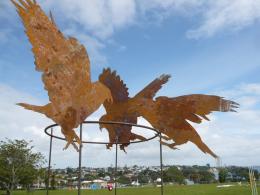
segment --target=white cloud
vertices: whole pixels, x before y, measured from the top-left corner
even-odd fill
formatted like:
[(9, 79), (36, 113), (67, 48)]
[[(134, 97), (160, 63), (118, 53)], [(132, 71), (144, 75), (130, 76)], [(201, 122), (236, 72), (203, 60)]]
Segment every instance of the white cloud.
[(47, 2), (43, 2), (45, 6), (50, 7), (54, 7), (62, 12), (67, 20), (71, 20), (80, 25), (97, 37), (103, 39), (110, 37), (114, 32), (114, 31), (134, 22), (136, 8), (135, 1), (131, 0), (126, 0), (122, 1), (118, 0), (101, 0), (97, 1), (87, 0), (79, 0), (75, 1), (67, 0), (62, 0), (54, 1), (48, 0)]
[[(259, 129), (260, 123), (259, 101), (254, 101), (256, 98), (260, 99), (259, 90), (250, 90), (254, 85), (253, 89), (258, 89), (259, 83), (253, 84), (243, 84), (231, 90), (223, 90), (218, 92), (218, 94), (231, 98), (240, 103), (241, 107), (237, 113), (222, 113), (210, 115), (211, 122), (204, 121), (201, 125), (194, 125), (204, 141), (212, 150), (222, 158), (223, 164), (247, 165), (254, 165), (259, 164), (260, 157), (258, 157), (260, 145), (259, 139), (260, 135)], [(1, 139), (7, 137), (13, 139), (21, 139), (32, 140), (36, 150), (44, 153), (46, 157), (48, 156), (49, 144), (49, 137), (45, 135), (43, 129), (48, 125), (54, 122), (37, 113), (25, 110), (15, 105), (18, 102), (26, 102), (42, 106), (42, 102), (29, 95), (2, 84), (0, 86), (0, 115), (1, 121), (0, 125)], [(131, 165), (135, 164), (146, 165), (159, 165), (159, 147), (158, 138), (149, 142), (130, 145), (127, 149), (127, 154), (119, 151), (119, 165), (122, 166), (126, 164)], [(209, 163), (215, 166), (215, 161), (211, 156), (203, 154), (194, 144), (189, 143), (178, 147), (181, 150), (173, 150), (163, 147), (163, 154), (164, 164), (204, 164)], [(83, 166), (109, 166), (114, 163), (115, 147), (107, 151), (104, 145), (97, 145), (85, 144), (83, 150)], [(53, 163), (56, 167), (77, 166), (77, 154), (71, 146), (66, 152), (62, 150), (66, 142), (55, 139), (53, 143)], [(84, 125), (83, 136), (84, 140), (108, 141), (108, 136), (106, 130), (100, 132), (97, 125)], [(101, 107), (98, 111), (91, 115), (87, 120), (98, 120), (101, 115), (106, 111)], [(154, 133), (138, 128), (134, 128), (134, 131), (149, 137)], [(149, 125), (150, 124), (141, 117), (138, 121), (139, 124)], [(59, 128), (55, 128), (55, 135), (61, 135)], [(100, 158), (105, 160), (100, 161)], [(226, 93), (231, 91), (233, 93)]]
[[(238, 0), (234, 1), (230, 0), (164, 0), (166, 1), (154, 0), (149, 1), (143, 0), (126, 0), (122, 1), (118, 0), (99, 0), (95, 1), (89, 0), (78, 0), (74, 1), (70, 0), (59, 0), (55, 1), (49, 0), (41, 0), (40, 4), (44, 7), (46, 11), (51, 10), (64, 16), (64, 19), (71, 23), (77, 24), (84, 28), (92, 36), (104, 40), (110, 37), (118, 30), (133, 24), (139, 23), (143, 21), (148, 22), (142, 18), (149, 14), (154, 15), (157, 21), (161, 21), (170, 16), (187, 16), (196, 17), (196, 23), (194, 23), (194, 29), (188, 30), (187, 35), (190, 38), (195, 38), (210, 37), (223, 31), (236, 31), (244, 28), (258, 21), (260, 17), (260, 0)], [(4, 11), (2, 15), (0, 12), (0, 18), (10, 18), (7, 11), (11, 9), (10, 2), (8, 3), (1, 3), (0, 6)]]
[(220, 32), (224, 31), (235, 31), (240, 30), (250, 25), (259, 20), (260, 16), (260, 0), (238, 0), (234, 1), (230, 0), (219, 0), (217, 1), (211, 0), (204, 4), (206, 4), (205, 8), (201, 14), (202, 18), (201, 25), (194, 29), (187, 32), (187, 37), (198, 39), (196, 38), (210, 37)]
[(253, 83), (249, 84), (244, 84), (241, 86), (242, 90), (243, 91), (248, 94), (249, 92), (249, 94), (253, 94), (260, 95), (260, 87), (259, 83)]
[(11, 33), (11, 29), (7, 28), (3, 29), (0, 31), (0, 43), (4, 43), (8, 41), (10, 33)]
[(137, 6), (141, 12), (141, 16), (149, 14), (153, 15), (156, 19), (152, 18), (155, 22), (160, 22), (167, 18), (172, 16), (177, 17), (183, 16), (192, 18), (193, 24), (193, 29), (187, 30), (187, 37), (196, 39), (201, 38), (206, 38), (211, 37), (219, 33), (225, 32), (232, 32), (240, 30), (248, 26), (253, 24), (259, 20), (260, 16), (260, 0), (238, 0), (234, 1), (230, 0), (169, 0), (162, 1), (158, 0), (145, 1), (147, 0), (142, 0), (140, 1), (136, 1)]
[(9, 14), (11, 10), (10, 7), (11, 9), (11, 5), (9, 1), (0, 1), (0, 18), (2, 18), (6, 19), (10, 18), (10, 15)]
[(82, 25), (87, 29), (92, 31), (97, 37), (106, 38), (112, 35), (116, 30), (143, 20), (142, 17), (148, 14), (151, 14), (157, 17), (157, 21), (161, 21), (170, 16), (197, 16), (199, 26), (187, 32), (187, 36), (190, 38), (210, 37), (222, 31), (236, 31), (244, 28), (259, 20), (260, 14), (260, 0), (239, 0), (235, 1), (229, 0), (221, 0), (217, 1), (213, 0), (169, 0), (163, 1), (157, 0), (145, 1), (147, 0), (136, 1), (132, 0), (122, 1), (117, 0), (88, 2), (84, 1), (76, 1), (71, 5), (70, 0), (66, 0), (64, 3), (57, 5), (62, 8), (67, 17)]
[(71, 28), (69, 29), (64, 30), (64, 33), (68, 36), (76, 37), (79, 41), (81, 43), (84, 45), (90, 57), (91, 64), (98, 65), (102, 65), (102, 66), (107, 63), (107, 59), (103, 53), (102, 54), (102, 50), (107, 46), (105, 44), (98, 40), (98, 39), (83, 33), (75, 30), (76, 29)]
[(27, 94), (18, 91), (6, 85), (0, 84), (0, 115), (1, 121), (0, 125), (1, 137), (2, 139), (6, 137), (12, 139), (16, 138), (17, 139), (21, 139), (23, 138), (30, 139), (31, 133), (34, 135), (35, 141), (39, 135), (41, 138), (44, 133), (40, 129), (50, 121), (45, 118), (41, 115), (36, 113), (28, 112), (15, 104), (21, 102), (26, 102), (38, 105), (42, 105), (42, 103), (31, 96)]
[(5, 25), (11, 23), (13, 27), (13, 20), (14, 18), (12, 17), (13, 13), (9, 1), (1, 1), (0, 4), (0, 24), (1, 22), (0, 31), (0, 43), (5, 43), (9, 40), (8, 39), (12, 38), (13, 32), (12, 28), (10, 27), (8, 27)]
[[(167, 18), (172, 17), (186, 17), (190, 18), (195, 17), (197, 22), (193, 24), (194, 29), (188, 30), (187, 35), (188, 38), (196, 38), (210, 37), (223, 31), (234, 31), (242, 29), (256, 22), (260, 16), (260, 0), (239, 0), (235, 1), (227, 0), (164, 0), (166, 1), (154, 0), (149, 1), (143, 0), (99, 0), (95, 1), (89, 0), (59, 0), (55, 1), (51, 0), (39, 0), (39, 2), (47, 13), (52, 10), (55, 18), (59, 21), (64, 21), (65, 31), (74, 36), (86, 45), (94, 65), (99, 64), (103, 65), (107, 63), (107, 59), (103, 51), (107, 46), (115, 33), (124, 28), (137, 24), (144, 25), (148, 22), (154, 24), (163, 21)], [(8, 27), (3, 25), (0, 31), (0, 42), (6, 41), (15, 36), (13, 31), (20, 23), (15, 16), (14, 8), (9, 1), (0, 1), (0, 20), (10, 24)], [(120, 52), (126, 48), (117, 43)], [(59, 26), (63, 23), (58, 23)]]
[[(143, 7), (146, 12), (152, 10), (160, 15), (165, 11), (179, 10), (183, 13), (190, 13), (186, 10), (194, 11), (194, 13), (202, 15), (202, 19), (201, 26), (189, 33), (189, 37), (196, 38), (212, 36), (220, 31), (231, 28), (240, 29), (256, 21), (258, 17), (258, 1), (229, 1), (225, 0), (215, 1), (185, 1), (158, 1), (154, 0), (148, 3), (139, 3), (132, 1), (120, 1), (119, 4), (114, 1), (71, 1), (67, 0), (63, 1), (52, 1), (48, 0), (43, 2), (46, 8), (58, 8), (66, 19), (85, 27), (90, 34), (84, 35), (84, 32), (78, 33), (77, 27), (65, 31), (65, 33), (77, 37), (81, 42), (85, 44), (91, 55), (97, 64), (106, 62), (106, 58), (102, 55), (101, 50), (105, 47), (106, 43), (105, 38), (112, 36), (115, 31), (126, 26), (134, 23), (139, 17), (137, 10), (140, 9), (140, 5), (148, 7)], [(231, 98), (237, 101), (242, 105), (237, 114), (232, 114), (222, 113), (216, 116), (212, 121), (197, 126), (205, 142), (218, 154), (223, 157), (226, 163), (231, 164), (257, 164), (260, 159), (253, 155), (258, 153), (259, 144), (257, 140), (259, 136), (258, 130), (260, 113), (258, 109), (260, 97), (260, 84), (256, 83), (252, 84), (245, 84), (236, 88), (226, 91), (218, 92), (215, 94), (222, 94), (226, 97)], [(41, 115), (25, 110), (16, 106), (15, 103), (22, 101), (38, 104), (41, 102), (27, 94), (22, 93), (7, 86), (0, 85), (0, 116), (1, 120), (0, 127), (2, 137), (34, 139), (37, 149), (47, 154), (48, 150), (48, 138), (43, 132), (43, 128), (52, 122)], [(120, 158), (122, 165), (127, 162), (134, 164), (158, 164), (158, 141), (153, 141), (139, 145), (133, 145), (128, 148), (128, 156), (120, 152)], [(208, 161), (213, 162), (211, 157), (204, 154), (197, 149), (195, 145), (189, 143), (179, 147), (181, 151), (174, 151), (164, 148), (164, 158), (166, 163), (193, 164), (206, 164)], [(86, 164), (100, 166), (109, 164), (114, 161), (113, 152), (106, 151), (104, 146), (94, 146), (86, 145), (84, 148), (84, 154), (87, 160)], [(75, 158), (76, 154), (73, 149), (63, 152), (61, 149), (65, 143), (57, 140), (54, 147), (55, 161), (58, 166), (66, 166), (71, 164), (76, 165)], [(87, 139), (97, 139), (102, 140), (107, 139), (107, 136), (94, 132), (92, 136), (92, 132), (84, 137)], [(99, 156), (108, 161), (100, 163)], [(239, 11), (244, 5), (246, 10)], [(88, 127), (85, 132), (89, 133)], [(219, 25), (210, 25), (215, 23)]]
[[(50, 138), (44, 132), (44, 128), (53, 123), (53, 121), (38, 113), (26, 110), (16, 105), (16, 103), (23, 102), (36, 105), (44, 105), (45, 103), (29, 95), (4, 84), (0, 84), (0, 116), (1, 122), (0, 124), (1, 140), (5, 140), (5, 138), (12, 139), (24, 139), (28, 141), (33, 140), (32, 145), (35, 145), (35, 150), (43, 153), (47, 159), (48, 156), (49, 148), (49, 142)], [(77, 166), (78, 154), (71, 145), (68, 150), (64, 151), (62, 150), (65, 145), (65, 142), (60, 140), (54, 139), (53, 142), (53, 164), (56, 164), (56, 167)], [(90, 166), (101, 166), (105, 162), (100, 162), (99, 157), (95, 154), (99, 154), (105, 158), (108, 159), (109, 165), (114, 162), (114, 157), (110, 158), (111, 152), (106, 150), (104, 145), (96, 146), (98, 145), (84, 145), (83, 153), (83, 157), (89, 156), (91, 159), (87, 158), (83, 163)], [(106, 130), (101, 133), (97, 125), (84, 125), (84, 133), (83, 139), (89, 141), (89, 140), (104, 141), (108, 141), (108, 136)], [(104, 113), (104, 108), (101, 107), (98, 111), (89, 117), (88, 120), (98, 120), (100, 116)], [(63, 137), (60, 132), (60, 128), (54, 128), (54, 134)]]
[(152, 0), (148, 1), (144, 0), (139, 0), (141, 1), (136, 1), (140, 10), (143, 12), (156, 11), (160, 11), (158, 12), (164, 13), (165, 11), (169, 11), (173, 13), (189, 14), (188, 11), (198, 11), (194, 9), (196, 8), (197, 9), (204, 4), (204, 1), (202, 0), (167, 0), (163, 1), (159, 0)]

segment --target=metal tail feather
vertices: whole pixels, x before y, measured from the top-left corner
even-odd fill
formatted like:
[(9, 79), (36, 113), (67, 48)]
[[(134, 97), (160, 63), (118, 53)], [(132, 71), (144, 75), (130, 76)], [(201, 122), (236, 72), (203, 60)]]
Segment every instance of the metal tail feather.
[(29, 110), (30, 110), (44, 114), (45, 114), (44, 110), (44, 106), (40, 106), (32, 105), (24, 103), (18, 103), (17, 105), (21, 106), (26, 109)]
[(206, 144), (201, 141), (198, 145), (198, 143), (195, 143), (199, 149), (205, 153), (207, 153), (211, 155), (212, 156), (217, 159), (218, 157), (215, 153), (211, 151), (211, 150)]

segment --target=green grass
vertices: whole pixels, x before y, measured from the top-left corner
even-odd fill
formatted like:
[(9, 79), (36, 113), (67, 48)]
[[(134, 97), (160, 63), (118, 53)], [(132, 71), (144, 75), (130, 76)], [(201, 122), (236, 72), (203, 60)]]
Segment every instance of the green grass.
[[(249, 186), (245, 185), (240, 186), (236, 186), (225, 188), (217, 188), (216, 185), (211, 184), (209, 185), (204, 185), (182, 186), (166, 186), (164, 192), (165, 195), (250, 195), (251, 193)], [(118, 189), (118, 195), (160, 195), (160, 188), (152, 187), (141, 187), (139, 188), (130, 188)], [(105, 189), (106, 190), (82, 190), (82, 195), (113, 195), (115, 191), (109, 192), (109, 191)], [(75, 190), (53, 190), (55, 191), (50, 191), (49, 195), (77, 195), (77, 191)], [(27, 193), (23, 191), (16, 191), (12, 194), (15, 195), (45, 195), (47, 191), (41, 190), (43, 191), (36, 191), (29, 193)], [(260, 192), (260, 188), (258, 188), (259, 193)], [(1, 191), (0, 194), (2, 194)]]

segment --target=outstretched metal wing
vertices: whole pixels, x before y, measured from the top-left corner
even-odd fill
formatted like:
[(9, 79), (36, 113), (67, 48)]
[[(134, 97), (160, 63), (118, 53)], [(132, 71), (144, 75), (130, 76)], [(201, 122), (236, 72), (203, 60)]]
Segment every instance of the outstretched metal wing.
[[(101, 119), (131, 122), (137, 122), (137, 117), (142, 116), (155, 128), (164, 134), (162, 144), (166, 145), (174, 149), (179, 145), (183, 144), (189, 141), (193, 142), (202, 152), (211, 154), (215, 159), (217, 156), (202, 140), (197, 132), (188, 121), (196, 123), (201, 123), (203, 119), (208, 120), (207, 115), (214, 111), (226, 112), (233, 111), (239, 106), (236, 102), (230, 101), (218, 96), (197, 94), (181, 96), (173, 98), (165, 97), (157, 97), (155, 100), (153, 99), (157, 91), (167, 82), (170, 77), (169, 75), (163, 75), (153, 81), (137, 94), (133, 98), (129, 98), (126, 86), (117, 74), (110, 71), (106, 71), (107, 79), (104, 84), (115, 90), (112, 93), (115, 99), (119, 97), (125, 100), (115, 102), (106, 108), (107, 112)], [(117, 127), (111, 126), (105, 128), (110, 128), (111, 134), (116, 135), (116, 131)], [(127, 128), (127, 132), (131, 132), (131, 128)], [(173, 143), (169, 143), (165, 141), (173, 141)], [(125, 97), (121, 95), (125, 93)], [(115, 84), (114, 81), (118, 81)]]
[(69, 105), (73, 105), (73, 99), (79, 96), (78, 92), (91, 87), (90, 78), (90, 62), (86, 51), (83, 45), (79, 44), (75, 38), (66, 38), (60, 31), (52, 19), (48, 18), (36, 1), (28, 0), (19, 0), (20, 4), (16, 0), (11, 0), (16, 7), (25, 27), (27, 36), (33, 47), (32, 50), (34, 54), (35, 58), (36, 70), (42, 72), (42, 78), (45, 88), (48, 92), (49, 98), (54, 108), (60, 111), (67, 108)]
[(135, 98), (148, 98), (153, 99), (158, 91), (161, 89), (164, 84), (168, 82), (171, 76), (166, 74), (161, 75), (159, 78), (157, 78), (150, 83), (142, 90), (133, 97)]
[(91, 83), (90, 72), (90, 62), (86, 50), (83, 45), (79, 44), (75, 38), (66, 38), (59, 30), (54, 21), (52, 16), (48, 18), (35, 0), (11, 0), (16, 7), (25, 27), (27, 35), (33, 47), (32, 50), (35, 57), (36, 70), (42, 72), (42, 78), (45, 88), (48, 92), (50, 103), (44, 106), (37, 106), (21, 103), (19, 105), (27, 109), (42, 113), (53, 120), (61, 126), (62, 133), (65, 135), (67, 142), (66, 149), (71, 143), (77, 150), (77, 147), (73, 141), (76, 140), (80, 144), (80, 140), (73, 129), (77, 127), (81, 123), (91, 114), (106, 100), (112, 100), (111, 94), (108, 88), (100, 82)]
[(210, 95), (195, 94), (193, 95), (188, 95), (176, 97), (175, 98), (161, 97), (156, 98), (153, 112), (148, 109), (142, 109), (142, 116), (152, 124), (152, 126), (156, 128), (166, 135), (165, 139), (175, 141), (171, 145), (163, 141), (162, 143), (174, 149), (175, 146), (183, 144), (190, 141), (197, 145), (204, 153), (208, 153), (217, 159), (217, 155), (212, 152), (208, 147), (201, 139), (199, 135), (189, 122), (186, 120), (196, 123), (201, 123), (203, 119), (208, 120), (207, 115), (214, 111), (228, 112), (229, 111), (235, 111), (235, 108), (238, 108), (238, 104), (232, 101), (223, 99), (222, 97)]

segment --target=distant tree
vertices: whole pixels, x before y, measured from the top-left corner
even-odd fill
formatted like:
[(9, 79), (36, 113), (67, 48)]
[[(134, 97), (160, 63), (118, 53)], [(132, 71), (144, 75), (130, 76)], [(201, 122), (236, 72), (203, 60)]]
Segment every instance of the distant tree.
[(73, 174), (74, 172), (72, 168), (68, 167), (66, 169), (66, 173), (69, 175)]
[(113, 166), (112, 168), (112, 164), (111, 166), (107, 168), (107, 172), (110, 176), (114, 174), (114, 170), (115, 170)]
[(199, 183), (200, 181), (201, 176), (200, 175), (198, 172), (194, 172), (190, 174), (190, 180), (191, 180), (195, 183)]
[(123, 176), (120, 176), (117, 181), (118, 183), (125, 184), (131, 184), (131, 180), (127, 177)]
[(126, 164), (123, 168), (123, 173), (126, 174), (131, 172), (129, 170)]
[(50, 186), (52, 190), (56, 189), (57, 182), (56, 181), (56, 176), (55, 172), (52, 172), (50, 183)]
[(210, 183), (214, 181), (215, 179), (215, 178), (214, 174), (210, 172), (207, 170), (201, 170), (200, 172), (199, 170), (200, 179), (200, 183)]
[[(242, 168), (239, 168), (238, 172), (237, 176), (238, 175), (248, 181), (249, 181), (249, 172), (248, 168), (240, 167)], [(255, 170), (255, 177), (257, 174), (256, 175), (257, 171)]]
[(33, 146), (30, 146), (30, 143), (24, 140), (15, 140), (13, 141), (8, 139), (5, 141), (0, 141), (0, 182), (2, 186), (6, 191), (8, 195), (12, 194), (12, 191), (16, 188), (18, 184), (24, 186), (29, 190), (30, 186), (32, 185), (34, 180), (36, 180), (39, 174), (39, 170), (44, 162), (44, 158), (42, 154), (33, 151)]
[(254, 170), (254, 173), (256, 180), (259, 180), (259, 174), (258, 170)]
[(105, 177), (105, 171), (101, 170), (99, 170), (97, 174), (98, 177)]
[(141, 171), (138, 175), (138, 179), (139, 183), (144, 184), (148, 183), (149, 182), (149, 178), (148, 175), (147, 175), (142, 172)]
[(221, 168), (219, 171), (219, 182), (222, 183), (226, 182), (226, 179), (228, 175), (228, 170), (225, 168)]
[[(238, 181), (245, 180), (249, 181), (249, 175), (248, 173), (249, 171), (247, 167), (237, 167), (233, 166), (229, 168), (229, 170), (232, 174), (234, 176), (233, 181)], [(256, 170), (254, 170), (254, 174), (256, 179), (258, 179), (258, 171)]]
[(141, 171), (138, 175), (138, 179), (140, 183), (145, 183), (154, 182), (157, 178), (161, 177), (161, 176), (160, 172), (154, 171), (148, 168), (144, 169), (146, 170)]
[(85, 174), (84, 177), (85, 180), (92, 181), (99, 178), (97, 177), (99, 176), (95, 176), (91, 174)]
[(157, 171), (150, 171), (148, 175), (149, 175), (149, 176), (152, 181), (156, 181), (156, 179), (161, 177), (161, 173)]
[(165, 182), (175, 182), (179, 184), (183, 184), (184, 183), (184, 179), (185, 179), (183, 175), (182, 171), (181, 171), (175, 166), (170, 167), (167, 171), (164, 172), (164, 178), (163, 178)]

